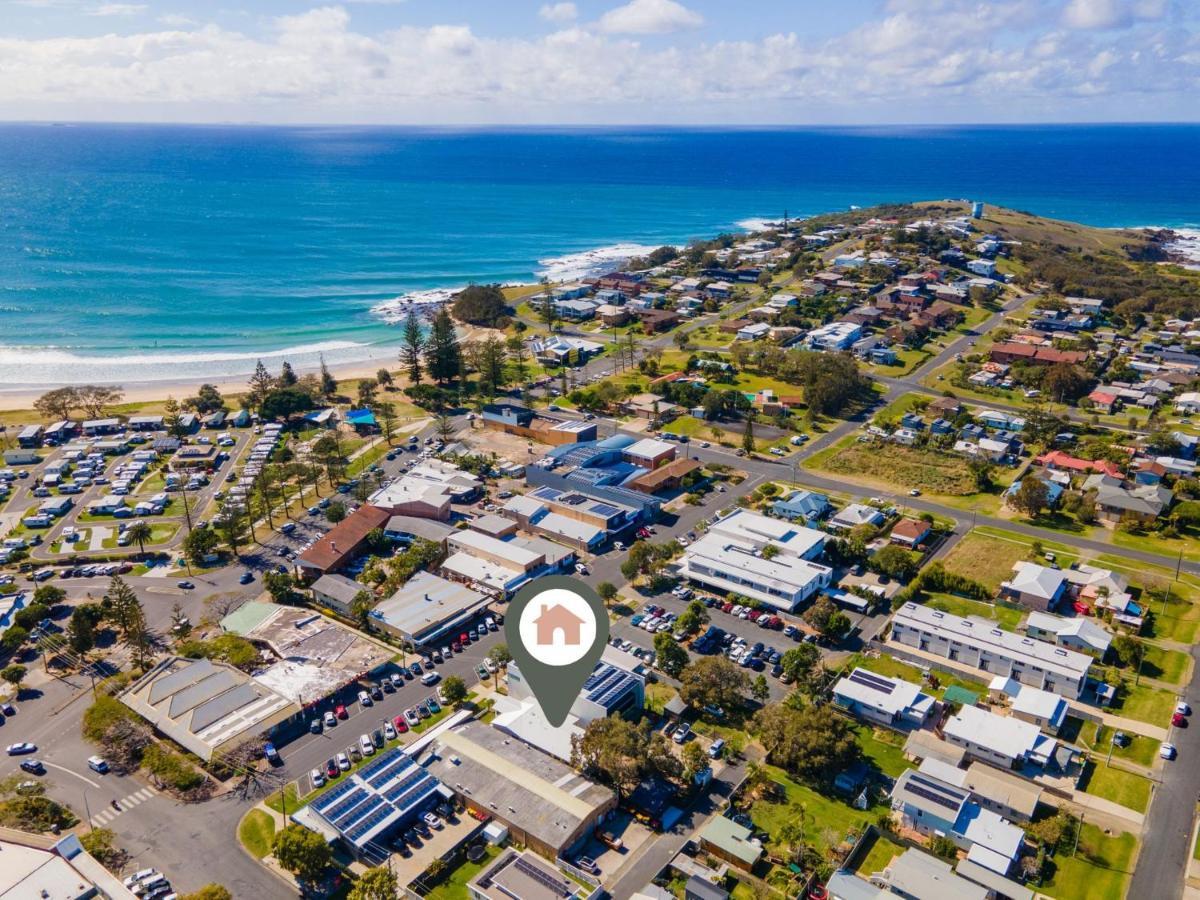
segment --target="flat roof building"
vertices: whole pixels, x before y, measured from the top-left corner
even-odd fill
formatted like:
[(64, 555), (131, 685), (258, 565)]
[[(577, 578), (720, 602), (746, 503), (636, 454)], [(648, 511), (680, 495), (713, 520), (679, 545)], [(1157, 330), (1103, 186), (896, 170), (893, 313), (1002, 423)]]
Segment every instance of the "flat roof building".
[(56, 838), (4, 828), (0, 846), (0, 900), (88, 900), (92, 898), (106, 898), (110, 900), (136, 900), (136, 895), (84, 849), (77, 835), (71, 834)]
[(1059, 743), (1053, 738), (1043, 734), (1037, 726), (1011, 716), (1003, 716), (972, 706), (964, 706), (944, 724), (943, 731), (946, 740), (963, 748), (969, 755), (1006, 769), (1020, 768), (1028, 764), (1043, 766), (1055, 758)]
[(435, 641), (449, 634), (456, 634), (488, 605), (490, 597), (463, 584), (454, 582), (425, 571), (418, 571), (389, 598), (377, 604), (369, 615), (373, 622), (381, 629), (419, 646)]
[(590, 894), (556, 868), (533, 854), (510, 849), (505, 850), (466, 885), (468, 896), (473, 900), (570, 900), (584, 897)]
[(614, 792), (585, 778), (567, 765), (490, 726), (474, 721), (441, 733), (434, 742), (428, 762), (421, 758), (428, 770), (459, 797), (469, 810), (485, 813), (508, 827), (513, 839), (552, 859), (566, 854), (586, 839), (593, 829), (617, 804)]
[(155, 729), (205, 761), (249, 739), (267, 733), (301, 711), (298, 704), (228, 664), (205, 659), (195, 660), (169, 656), (118, 695), (120, 701), (150, 723)]
[(1024, 684), (1051, 691), (1076, 700), (1083, 693), (1092, 662), (1089, 656), (998, 628), (991, 621), (976, 617), (963, 617), (907, 602), (896, 613), (892, 622), (891, 639), (901, 644), (908, 645), (987, 672), (1012, 677)]

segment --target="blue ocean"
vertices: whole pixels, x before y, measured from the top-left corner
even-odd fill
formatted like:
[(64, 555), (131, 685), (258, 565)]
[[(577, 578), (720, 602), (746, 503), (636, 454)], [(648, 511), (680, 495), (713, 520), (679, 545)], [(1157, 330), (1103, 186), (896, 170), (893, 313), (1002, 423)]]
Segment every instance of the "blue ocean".
[(321, 354), (331, 364), (395, 357), (397, 299), (476, 282), (578, 277), (646, 247), (741, 228), (763, 218), (796, 217), (886, 201), (969, 197), (1099, 226), (1196, 226), (1200, 219), (1200, 126), (938, 127), (725, 131), (706, 129), (482, 130), (0, 124), (0, 389), (81, 380), (143, 381), (241, 375), (260, 357), (310, 367)]

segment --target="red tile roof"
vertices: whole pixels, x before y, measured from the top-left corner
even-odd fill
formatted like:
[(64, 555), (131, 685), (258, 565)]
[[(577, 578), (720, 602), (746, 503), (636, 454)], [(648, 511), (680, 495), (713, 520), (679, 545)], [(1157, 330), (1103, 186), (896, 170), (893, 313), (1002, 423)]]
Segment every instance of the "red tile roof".
[(1116, 477), (1122, 477), (1122, 471), (1116, 464), (1106, 460), (1086, 460), (1074, 457), (1062, 451), (1054, 450), (1037, 457), (1036, 462), (1041, 465), (1046, 465), (1056, 468), (1084, 472), (1098, 472)]
[(300, 556), (299, 561), (301, 565), (319, 570), (323, 573), (336, 569), (358, 550), (369, 532), (376, 528), (382, 528), (392, 516), (389, 511), (365, 504), (333, 528), (322, 538)]

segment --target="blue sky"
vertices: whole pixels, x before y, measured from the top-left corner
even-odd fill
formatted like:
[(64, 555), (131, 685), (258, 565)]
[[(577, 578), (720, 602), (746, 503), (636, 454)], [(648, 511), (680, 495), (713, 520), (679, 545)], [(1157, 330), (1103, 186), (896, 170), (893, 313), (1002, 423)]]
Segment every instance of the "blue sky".
[(475, 124), (859, 124), (993, 122), (1195, 121), (1200, 118), (1200, 6), (1193, 0), (729, 0), (369, 0), (307, 3), (300, 0), (252, 0), (239, 7), (188, 0), (0, 0), (0, 119)]

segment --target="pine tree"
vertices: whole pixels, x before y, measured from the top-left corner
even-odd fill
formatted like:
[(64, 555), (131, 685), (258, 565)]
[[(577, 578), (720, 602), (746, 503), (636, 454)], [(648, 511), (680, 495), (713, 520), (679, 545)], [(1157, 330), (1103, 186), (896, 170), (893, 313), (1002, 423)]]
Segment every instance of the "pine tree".
[(425, 347), (425, 339), (419, 319), (414, 312), (410, 310), (405, 322), (403, 336), (403, 344), (399, 358), (406, 368), (409, 380), (414, 384), (419, 384), (422, 376), (422, 357)]
[(432, 322), (429, 338), (425, 347), (426, 365), (431, 377), (438, 382), (443, 384), (458, 377), (462, 366), (462, 355), (453, 321), (444, 306), (438, 312)]
[(337, 381), (330, 372), (324, 360), (323, 355), (320, 356), (320, 388), (324, 396), (329, 397), (333, 395), (337, 392), (338, 386)]
[(180, 405), (173, 396), (168, 396), (164, 402), (164, 407), (163, 424), (168, 433), (174, 437), (181, 438), (184, 436), (184, 431), (181, 421), (181, 416)]
[(480, 382), (481, 386), (488, 397), (493, 397), (506, 382), (505, 367), (506, 351), (503, 343), (495, 338), (490, 338), (482, 345), (480, 357)]
[(250, 408), (258, 409), (267, 395), (275, 388), (275, 380), (270, 374), (260, 358), (249, 381), (249, 393), (248, 397)]
[(743, 434), (742, 449), (748, 454), (752, 454), (754, 450), (753, 414), (747, 414), (745, 429)]
[(525, 344), (520, 334), (514, 334), (506, 339), (506, 345), (515, 380), (522, 383), (528, 379), (528, 367), (526, 362), (527, 354)]
[(290, 363), (284, 360), (278, 381), (278, 385), (282, 387), (294, 386), (299, 381)]

